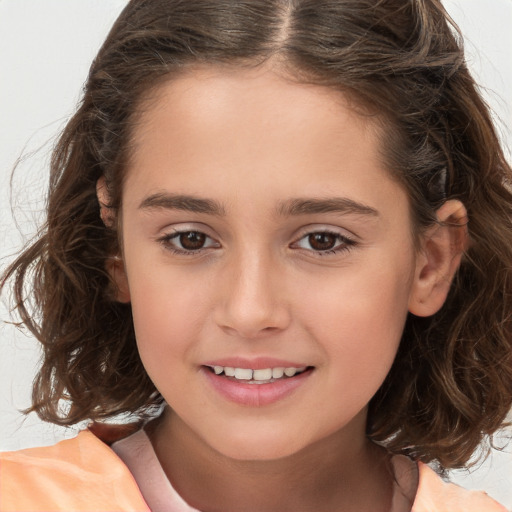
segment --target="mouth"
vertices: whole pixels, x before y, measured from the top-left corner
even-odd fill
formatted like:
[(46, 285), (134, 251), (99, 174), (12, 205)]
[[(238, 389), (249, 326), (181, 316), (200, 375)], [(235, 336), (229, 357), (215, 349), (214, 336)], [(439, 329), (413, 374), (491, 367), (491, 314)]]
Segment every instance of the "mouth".
[(256, 369), (214, 365), (212, 366), (205, 366), (208, 370), (218, 376), (222, 376), (231, 380), (242, 382), (246, 384), (256, 384), (254, 385), (268, 384), (292, 378), (309, 370), (312, 370), (313, 367), (301, 366), (303, 367), (279, 367)]
[[(250, 368), (246, 361), (244, 365), (241, 360), (238, 366), (222, 366), (216, 363), (202, 365), (202, 372), (212, 390), (224, 399), (239, 405), (251, 407), (258, 407), (267, 406), (280, 402), (288, 397), (297, 393), (299, 389), (308, 389), (307, 384), (316, 367), (311, 366), (275, 366), (266, 364), (261, 361), (256, 364), (257, 368)], [(227, 360), (224, 364), (231, 364)]]

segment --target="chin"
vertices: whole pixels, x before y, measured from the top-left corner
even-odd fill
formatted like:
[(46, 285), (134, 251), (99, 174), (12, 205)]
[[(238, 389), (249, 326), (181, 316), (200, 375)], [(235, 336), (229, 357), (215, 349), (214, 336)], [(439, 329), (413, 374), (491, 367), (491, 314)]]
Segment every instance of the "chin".
[(246, 430), (243, 432), (229, 433), (225, 431), (225, 435), (221, 439), (207, 440), (212, 447), (224, 456), (234, 460), (243, 461), (267, 461), (281, 459), (292, 455), (300, 451), (309, 444), (306, 440), (293, 439), (289, 432), (283, 432), (279, 434), (274, 431), (265, 435), (261, 432), (249, 432)]

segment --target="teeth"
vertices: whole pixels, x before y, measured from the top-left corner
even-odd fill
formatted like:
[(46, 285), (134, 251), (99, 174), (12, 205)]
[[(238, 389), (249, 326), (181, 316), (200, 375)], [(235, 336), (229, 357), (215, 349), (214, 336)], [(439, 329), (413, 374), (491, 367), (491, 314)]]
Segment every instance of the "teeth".
[(291, 367), (287, 368), (284, 368), (284, 375), (288, 377), (292, 377), (297, 374), (300, 373), (304, 372), (306, 369), (306, 367), (294, 368), (296, 367)]
[(236, 368), (235, 371), (234, 375), (236, 379), (243, 380), (252, 380), (253, 374), (253, 370), (249, 369)]
[(279, 379), (285, 377), (292, 377), (299, 373), (301, 373), (306, 370), (306, 367), (286, 367), (288, 368), (281, 367), (261, 369), (252, 370), (252, 369), (228, 367), (216, 366), (212, 367), (215, 374), (219, 375), (223, 373), (228, 377), (233, 377), (239, 380), (259, 382), (259, 383), (272, 381), (272, 379)]
[(276, 379), (279, 378), (283, 377), (285, 368), (280, 367), (278, 368), (273, 368), (272, 371), (272, 378)]
[(269, 369), (260, 369), (252, 371), (253, 375), (253, 379), (257, 381), (268, 380), (270, 380), (273, 376), (273, 374), (272, 369), (268, 368)]

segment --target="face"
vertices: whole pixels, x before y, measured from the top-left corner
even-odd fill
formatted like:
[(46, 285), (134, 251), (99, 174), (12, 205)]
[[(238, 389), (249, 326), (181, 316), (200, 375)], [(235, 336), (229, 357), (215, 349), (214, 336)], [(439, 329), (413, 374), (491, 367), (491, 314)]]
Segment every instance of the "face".
[(379, 131), (350, 108), (340, 93), (320, 87), (293, 83), (267, 70), (233, 71), (209, 69), (193, 71), (163, 86), (142, 117), (134, 133), (135, 150), (124, 182), (122, 216), (124, 270), (116, 274), (122, 294), (131, 301), (138, 347), (146, 371), (182, 423), (216, 451), (237, 459), (268, 459), (291, 455), (330, 437), (364, 435), (367, 404), (386, 377), (398, 348), (414, 283), (416, 261), (407, 195), (384, 169), (379, 156)]

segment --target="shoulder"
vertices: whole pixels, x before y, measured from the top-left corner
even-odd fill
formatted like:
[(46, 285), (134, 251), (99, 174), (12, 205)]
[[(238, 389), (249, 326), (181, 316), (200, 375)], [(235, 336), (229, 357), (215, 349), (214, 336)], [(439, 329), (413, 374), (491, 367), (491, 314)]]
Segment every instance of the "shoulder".
[(49, 447), (35, 448), (0, 454), (0, 512), (29, 510), (34, 511), (91, 511), (149, 511), (129, 470), (110, 448), (89, 431), (82, 431), (75, 439), (66, 440)]
[(419, 482), (416, 497), (412, 508), (412, 512), (506, 512), (505, 508), (483, 492), (473, 491), (469, 491), (454, 484), (444, 482), (431, 468), (421, 462), (418, 466), (419, 472)]

